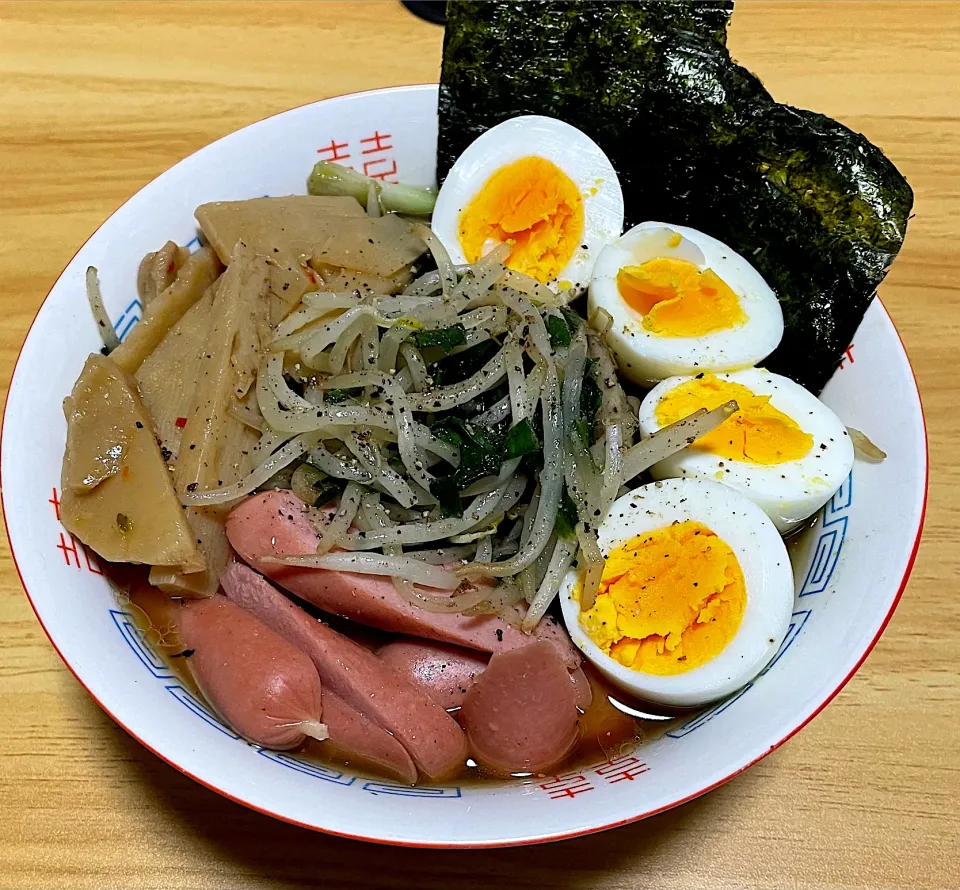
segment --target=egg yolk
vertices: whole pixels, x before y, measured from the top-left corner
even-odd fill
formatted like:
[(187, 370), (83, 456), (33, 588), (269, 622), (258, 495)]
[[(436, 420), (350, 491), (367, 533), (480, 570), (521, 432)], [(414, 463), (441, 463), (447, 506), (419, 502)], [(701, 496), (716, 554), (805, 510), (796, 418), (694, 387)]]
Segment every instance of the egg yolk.
[(744, 385), (723, 380), (713, 375), (704, 375), (679, 385), (660, 400), (655, 409), (656, 418), (659, 426), (666, 426), (702, 408), (713, 409), (733, 399), (738, 403), (739, 411), (709, 433), (699, 438), (691, 447), (727, 459), (765, 465), (774, 465), (801, 458), (813, 448), (814, 438), (802, 429), (795, 420), (770, 404), (770, 397), (756, 394)]
[(464, 254), (469, 264), (477, 261), (493, 246), (502, 243), (511, 244), (511, 252), (506, 261), (507, 267), (527, 274), (543, 283), (553, 280), (569, 262), (581, 241), (584, 228), (583, 200), (576, 185), (557, 165), (541, 157), (531, 156), (515, 161), (497, 170), (485, 183), (460, 216), (458, 232)]
[(674, 675), (699, 667), (719, 654), (735, 635), (741, 623), (747, 596), (742, 571), (734, 551), (708, 528), (699, 522), (683, 521), (634, 538), (612, 551), (606, 560), (594, 608), (580, 614), (580, 623), (586, 633), (601, 649), (627, 667), (654, 675)]
[(642, 327), (652, 333), (670, 337), (696, 337), (741, 326), (748, 319), (737, 295), (711, 268), (701, 270), (689, 261), (672, 258), (657, 258), (636, 266), (627, 266), (620, 269), (617, 278), (618, 290), (625, 303), (643, 316)]

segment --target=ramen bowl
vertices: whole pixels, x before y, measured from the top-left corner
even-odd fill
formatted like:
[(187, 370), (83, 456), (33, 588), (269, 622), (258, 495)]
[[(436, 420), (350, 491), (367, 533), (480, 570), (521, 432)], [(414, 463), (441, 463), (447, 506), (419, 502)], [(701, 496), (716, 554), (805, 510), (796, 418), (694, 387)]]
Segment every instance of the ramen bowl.
[(145, 187), (111, 216), (77, 253), (42, 304), (23, 346), (6, 403), (0, 459), (3, 507), (10, 543), (26, 594), (51, 641), (79, 682), (114, 720), (156, 755), (202, 784), (257, 811), (301, 826), (363, 840), (427, 847), (480, 847), (533, 843), (583, 835), (647, 817), (696, 797), (731, 779), (779, 746), (812, 719), (852, 677), (882, 633), (905, 586), (919, 541), (927, 486), (926, 438), (917, 386), (896, 330), (880, 301), (874, 301), (822, 399), (849, 425), (865, 430), (889, 455), (882, 464), (859, 463), (811, 528), (791, 546), (797, 589), (789, 632), (772, 662), (755, 680), (730, 698), (657, 727), (635, 751), (559, 775), (413, 788), (246, 743), (185, 686), (144, 636), (110, 587), (95, 556), (59, 524), (59, 484), (66, 428), (61, 406), (89, 353), (101, 347), (85, 296), (84, 273), (89, 265), (98, 267), (105, 304), (122, 337), (141, 317), (135, 275), (142, 255), (169, 240), (196, 245), (194, 208), (208, 201), (304, 193), (306, 176), (318, 158), (343, 161), (370, 175), (428, 185), (434, 179), (437, 87), (415, 86), (348, 95), (291, 110), (237, 131), (188, 157)]

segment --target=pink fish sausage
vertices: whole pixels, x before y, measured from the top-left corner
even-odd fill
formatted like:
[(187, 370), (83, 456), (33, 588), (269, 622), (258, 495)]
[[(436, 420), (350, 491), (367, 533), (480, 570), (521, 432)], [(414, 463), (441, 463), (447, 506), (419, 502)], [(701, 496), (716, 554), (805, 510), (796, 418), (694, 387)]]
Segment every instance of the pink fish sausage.
[(399, 675), (428, 695), (442, 707), (447, 710), (459, 708), (467, 691), (477, 678), (486, 668), (488, 659), (472, 651), (440, 643), (406, 638), (390, 642), (377, 651), (379, 658)]
[(585, 712), (591, 705), (593, 701), (593, 689), (589, 679), (581, 667), (570, 674), (570, 681), (574, 686), (576, 693), (576, 703), (578, 708), (581, 712)]
[(200, 689), (209, 702), (240, 735), (263, 747), (282, 750), (298, 747), (308, 735), (324, 739), (327, 731), (320, 722), (322, 711), (321, 683), (316, 668), (303, 653), (260, 621), (222, 596), (217, 596), (193, 602), (183, 608), (179, 623), (181, 638), (186, 649), (193, 650), (188, 662)]
[(372, 768), (413, 785), (417, 778), (417, 768), (405, 748), (390, 734), (346, 703), (326, 687), (323, 691), (323, 713), (329, 736), (323, 746), (325, 751), (334, 757), (362, 768)]
[(545, 638), (554, 643), (570, 670), (575, 670), (580, 665), (580, 656), (562, 627), (550, 618), (542, 620), (533, 635), (528, 635), (498, 616), (471, 617), (458, 614), (430, 613), (400, 598), (389, 578), (263, 563), (257, 559), (265, 555), (306, 555), (315, 553), (318, 536), (306, 513), (307, 507), (292, 492), (275, 490), (248, 498), (234, 509), (227, 520), (227, 535), (235, 551), (256, 569), (305, 600), (326, 611), (387, 631), (436, 640), (490, 653), (506, 651), (528, 645), (532, 639)]
[(407, 683), (372, 653), (308, 615), (249, 567), (233, 562), (224, 573), (221, 584), (230, 600), (255, 615), (272, 629), (309, 656), (327, 687), (347, 704), (394, 736), (406, 750), (424, 776), (432, 781), (449, 777), (462, 767), (466, 758), (466, 740), (458, 724), (429, 697)]
[(501, 774), (524, 772), (542, 774), (561, 762), (572, 750), (578, 739), (577, 693), (563, 662), (551, 644), (541, 641), (516, 650), (494, 655), (488, 666), (465, 695), (460, 717), (466, 729), (472, 755), (483, 768)]

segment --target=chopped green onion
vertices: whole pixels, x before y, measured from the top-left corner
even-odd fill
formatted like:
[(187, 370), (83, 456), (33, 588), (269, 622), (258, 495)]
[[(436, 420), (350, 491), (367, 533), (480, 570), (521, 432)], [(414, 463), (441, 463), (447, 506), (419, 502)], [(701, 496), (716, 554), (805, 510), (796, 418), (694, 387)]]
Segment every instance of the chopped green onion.
[(572, 332), (578, 330), (583, 323), (583, 320), (577, 312), (568, 306), (561, 306), (560, 311), (568, 326)]
[(441, 359), (431, 364), (428, 368), (428, 372), (434, 379), (434, 384), (438, 386), (456, 383), (465, 380), (477, 371), (500, 351), (501, 345), (496, 339), (491, 338), (483, 341), (446, 359)]
[(444, 354), (448, 354), (456, 347), (466, 343), (466, 331), (462, 324), (457, 323), (451, 326), (439, 329), (418, 331), (412, 335), (417, 346), (422, 349), (429, 347), (439, 347)]
[(439, 503), (443, 518), (462, 515), (462, 507), (460, 499), (460, 490), (453, 475), (434, 479), (430, 485), (431, 494), (436, 498)]
[(511, 459), (536, 452), (541, 449), (541, 444), (529, 419), (525, 418), (510, 429), (506, 437), (507, 457)]
[(550, 314), (545, 317), (545, 323), (550, 338), (551, 346), (555, 349), (569, 346), (571, 342), (571, 330), (566, 320), (562, 317)]
[(575, 419), (573, 424), (574, 432), (588, 448), (592, 443), (591, 428), (586, 419), (582, 416)]
[(310, 464), (305, 462), (299, 465), (294, 472), (290, 480), (290, 487), (294, 494), (306, 503), (315, 507), (322, 507), (341, 494), (346, 485), (346, 481), (328, 475)]
[[(602, 404), (602, 392), (592, 372), (593, 367), (597, 362), (593, 359), (588, 359), (582, 383), (580, 402), (580, 411), (589, 430), (593, 428)], [(587, 445), (591, 443), (591, 438), (585, 438)]]
[(578, 520), (577, 509), (565, 486), (564, 488), (562, 498), (554, 526), (557, 536), (564, 540), (571, 541), (576, 539), (576, 527)]
[[(484, 476), (495, 475), (499, 472), (504, 459), (505, 450), (504, 436), (496, 429), (466, 422), (456, 416), (448, 415), (440, 420), (431, 427), (431, 432), (439, 438), (458, 447), (459, 453), (459, 463), (456, 470), (447, 477), (454, 481), (458, 489), (463, 489)], [(432, 492), (435, 497), (440, 497), (436, 492)]]
[(438, 438), (446, 442), (459, 448), (463, 445), (464, 439), (457, 430), (447, 425), (446, 421), (442, 420), (430, 429)]

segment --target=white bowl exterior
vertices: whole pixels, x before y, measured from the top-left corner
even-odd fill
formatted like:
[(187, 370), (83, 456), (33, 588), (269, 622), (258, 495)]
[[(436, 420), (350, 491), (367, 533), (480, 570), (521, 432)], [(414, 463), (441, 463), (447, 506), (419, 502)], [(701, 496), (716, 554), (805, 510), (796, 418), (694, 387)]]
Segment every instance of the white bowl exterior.
[(925, 500), (926, 444), (920, 405), (911, 371), (893, 325), (879, 301), (872, 305), (857, 333), (850, 358), (822, 396), (849, 425), (867, 430), (890, 456), (879, 465), (857, 464), (852, 478), (830, 501), (819, 524), (796, 556), (797, 594), (792, 625), (778, 655), (760, 678), (727, 701), (696, 715), (630, 756), (565, 775), (538, 780), (414, 789), (258, 749), (238, 739), (185, 690), (134, 629), (98, 569), (96, 559), (65, 533), (56, 514), (65, 426), (59, 400), (68, 393), (88, 353), (100, 347), (84, 296), (84, 269), (98, 266), (105, 301), (122, 334), (138, 315), (134, 275), (141, 256), (171, 238), (187, 244), (196, 234), (192, 210), (204, 201), (301, 192), (314, 160), (348, 152), (345, 163), (413, 183), (430, 184), (434, 176), (436, 86), (419, 86), (355, 94), (295, 109), (238, 131), (189, 157), (143, 189), (111, 217), (75, 256), (40, 309), (22, 350), (7, 400), (0, 457), (3, 503), (10, 541), (25, 588), (43, 626), (66, 663), (101, 706), (135, 737), (168, 762), (223, 794), (282, 819), (338, 834), (385, 842), (433, 846), (480, 846), (531, 842), (566, 837), (625, 823), (695, 797), (739, 772), (790, 736), (824, 705), (862, 661), (892, 612), (915, 552)]

